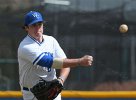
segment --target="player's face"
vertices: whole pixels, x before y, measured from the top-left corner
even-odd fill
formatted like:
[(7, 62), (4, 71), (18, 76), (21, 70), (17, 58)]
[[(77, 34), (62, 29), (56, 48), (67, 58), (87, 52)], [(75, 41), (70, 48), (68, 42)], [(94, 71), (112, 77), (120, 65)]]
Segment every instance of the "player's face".
[(27, 32), (35, 38), (37, 37), (41, 37), (43, 33), (43, 22), (40, 22), (33, 24), (29, 26), (28, 25)]

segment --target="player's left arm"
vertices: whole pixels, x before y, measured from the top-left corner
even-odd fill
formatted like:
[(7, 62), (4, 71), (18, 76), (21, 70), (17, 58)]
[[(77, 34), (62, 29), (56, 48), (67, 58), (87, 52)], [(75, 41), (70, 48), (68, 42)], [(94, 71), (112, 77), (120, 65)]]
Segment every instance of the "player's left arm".
[[(55, 52), (56, 57), (63, 58), (67, 58), (64, 52), (60, 46), (57, 40), (54, 38), (54, 42)], [(59, 68), (57, 69), (60, 69), (60, 74), (58, 78), (62, 83), (63, 84), (67, 78), (70, 72), (70, 68), (69, 67), (67, 68), (61, 68), (62, 69)], [(53, 63), (56, 64), (54, 66), (58, 65), (60, 67), (62, 66), (60, 66), (61, 64), (60, 62), (60, 65), (57, 64), (59, 63)], [(54, 58), (54, 62), (56, 61)]]
[(58, 78), (62, 83), (63, 84), (67, 78), (70, 72), (70, 68), (63, 68), (61, 69), (60, 70), (60, 74)]

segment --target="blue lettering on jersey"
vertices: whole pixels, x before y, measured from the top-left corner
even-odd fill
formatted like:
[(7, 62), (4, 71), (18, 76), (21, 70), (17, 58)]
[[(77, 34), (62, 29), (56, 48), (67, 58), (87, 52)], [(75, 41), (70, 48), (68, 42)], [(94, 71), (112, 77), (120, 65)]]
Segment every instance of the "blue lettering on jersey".
[(32, 63), (35, 65), (39, 65), (43, 67), (47, 67), (48, 68), (48, 72), (52, 71), (51, 70), (51, 67), (53, 63), (53, 54), (52, 54), (49, 52), (45, 52), (41, 54), (35, 59), (36, 60)]

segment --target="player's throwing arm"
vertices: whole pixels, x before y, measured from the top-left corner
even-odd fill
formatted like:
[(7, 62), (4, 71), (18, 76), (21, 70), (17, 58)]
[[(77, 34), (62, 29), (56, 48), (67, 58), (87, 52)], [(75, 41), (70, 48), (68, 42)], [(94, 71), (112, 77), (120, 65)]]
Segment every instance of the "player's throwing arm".
[(83, 66), (91, 66), (93, 61), (93, 57), (89, 55), (86, 55), (80, 58), (72, 59), (67, 59), (55, 58), (53, 61), (53, 65), (52, 66), (53, 68), (57, 68), (57, 69), (70, 67)]

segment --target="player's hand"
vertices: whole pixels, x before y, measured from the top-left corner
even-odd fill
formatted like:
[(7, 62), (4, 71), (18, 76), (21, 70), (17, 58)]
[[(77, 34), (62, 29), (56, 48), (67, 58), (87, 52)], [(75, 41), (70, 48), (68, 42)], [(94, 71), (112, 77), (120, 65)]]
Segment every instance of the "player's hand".
[(91, 66), (93, 61), (93, 57), (89, 55), (86, 55), (80, 58), (79, 59), (79, 65), (84, 66)]
[(56, 79), (63, 85), (64, 81), (64, 79), (63, 81), (60, 77)]

